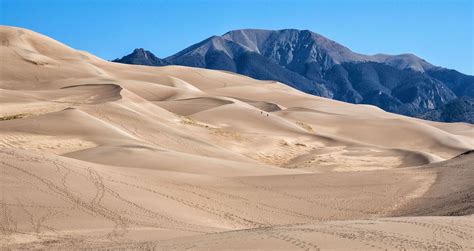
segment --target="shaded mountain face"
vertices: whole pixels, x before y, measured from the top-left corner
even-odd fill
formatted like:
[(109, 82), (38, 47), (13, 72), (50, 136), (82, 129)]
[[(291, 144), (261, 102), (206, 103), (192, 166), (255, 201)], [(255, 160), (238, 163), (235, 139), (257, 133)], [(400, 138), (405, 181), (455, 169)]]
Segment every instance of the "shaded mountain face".
[(434, 68), (427, 71), (428, 75), (442, 82), (449, 88), (458, 96), (463, 96), (474, 97), (474, 76), (465, 75), (453, 70), (441, 68)]
[(437, 108), (456, 98), (456, 95), (440, 81), (429, 76), (425, 73), (406, 69), (402, 70), (382, 63), (366, 62), (364, 63), (344, 63), (327, 71), (324, 76), (327, 84), (336, 99), (354, 103), (362, 103), (375, 105), (387, 111), (412, 116), (416, 116), (425, 112), (425, 111)]
[[(134, 53), (115, 61), (124, 63), (154, 65), (159, 66), (170, 64), (230, 71), (262, 80), (273, 80), (281, 82), (307, 93), (353, 103), (372, 104), (390, 112), (419, 117), (431, 110), (438, 109), (460, 96), (474, 97), (474, 77), (465, 75), (453, 70), (437, 67), (412, 54), (390, 55), (381, 54), (371, 55), (358, 54), (335, 42), (320, 35), (307, 30), (264, 30), (246, 29), (233, 31), (220, 36), (214, 36), (189, 47), (165, 59), (159, 59), (150, 53)], [(156, 64), (151, 60), (145, 60), (143, 54), (150, 58), (155, 58)]]
[(474, 123), (474, 99), (470, 97), (460, 97), (446, 104), (441, 106), (437, 109), (431, 110), (419, 117), (430, 120), (446, 122), (463, 122)]
[(168, 65), (168, 63), (164, 60), (157, 57), (152, 53), (149, 51), (145, 50), (142, 48), (137, 48), (130, 54), (119, 59), (116, 59), (112, 61), (114, 62), (118, 62), (128, 64), (144, 65), (153, 66), (161, 66)]

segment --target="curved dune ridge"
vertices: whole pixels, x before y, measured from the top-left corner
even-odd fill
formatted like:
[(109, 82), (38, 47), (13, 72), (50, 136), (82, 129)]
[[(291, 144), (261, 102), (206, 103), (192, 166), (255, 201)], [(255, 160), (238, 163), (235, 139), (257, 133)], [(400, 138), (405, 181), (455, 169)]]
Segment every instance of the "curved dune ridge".
[(152, 249), (302, 249), (309, 250), (332, 249), (474, 249), (474, 184), (474, 128), (472, 124), (430, 122), (388, 113), (372, 106), (350, 104), (309, 95), (277, 82), (256, 80), (227, 72), (177, 66), (151, 67), (111, 63), (84, 52), (77, 51), (43, 35), (20, 28), (0, 26), (0, 184), (2, 213), (0, 217), (0, 248), (35, 248), (52, 249), (97, 248)]

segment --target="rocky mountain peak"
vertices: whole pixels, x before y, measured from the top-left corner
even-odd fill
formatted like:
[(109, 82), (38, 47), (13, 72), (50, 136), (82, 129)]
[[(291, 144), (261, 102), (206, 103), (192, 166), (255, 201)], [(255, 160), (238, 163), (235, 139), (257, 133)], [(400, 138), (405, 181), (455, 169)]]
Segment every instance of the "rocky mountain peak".
[(170, 64), (164, 60), (157, 57), (152, 53), (142, 48), (136, 48), (130, 54), (123, 57), (122, 58), (113, 60), (114, 62), (118, 62), (122, 63), (131, 64), (147, 65), (154, 66), (162, 66)]

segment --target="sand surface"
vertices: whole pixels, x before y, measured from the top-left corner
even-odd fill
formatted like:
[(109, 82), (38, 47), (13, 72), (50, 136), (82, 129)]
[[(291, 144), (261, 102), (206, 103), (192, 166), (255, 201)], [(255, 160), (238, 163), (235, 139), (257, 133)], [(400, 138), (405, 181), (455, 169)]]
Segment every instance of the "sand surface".
[(474, 152), (474, 125), (462, 123), (437, 123), (391, 114), (373, 106), (349, 104), (305, 94), (280, 83), (257, 80), (226, 72), (176, 66), (150, 67), (111, 63), (29, 30), (0, 25), (0, 207), (0, 248), (71, 249), (75, 248), (172, 249), (220, 250), (225, 249), (312, 250), (341, 249), (474, 250)]

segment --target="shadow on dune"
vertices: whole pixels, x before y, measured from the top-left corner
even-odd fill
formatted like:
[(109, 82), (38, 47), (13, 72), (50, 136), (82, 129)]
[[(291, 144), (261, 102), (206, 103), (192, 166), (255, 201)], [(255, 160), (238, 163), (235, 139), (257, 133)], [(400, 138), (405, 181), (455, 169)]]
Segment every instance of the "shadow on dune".
[(426, 193), (422, 196), (413, 200), (394, 213), (394, 216), (457, 216), (474, 214), (474, 150), (470, 150), (451, 159), (446, 161), (431, 164), (421, 167), (422, 169), (436, 172), (436, 179), (434, 183)]

